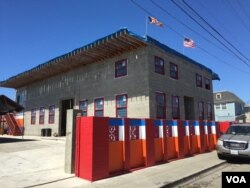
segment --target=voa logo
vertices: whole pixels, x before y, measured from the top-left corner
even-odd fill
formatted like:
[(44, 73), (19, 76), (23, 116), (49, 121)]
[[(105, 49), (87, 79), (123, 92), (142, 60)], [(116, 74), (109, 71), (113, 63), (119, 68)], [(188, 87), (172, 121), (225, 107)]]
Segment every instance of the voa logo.
[(227, 183), (236, 183), (234, 184), (243, 183), (247, 183), (244, 176), (226, 176)]

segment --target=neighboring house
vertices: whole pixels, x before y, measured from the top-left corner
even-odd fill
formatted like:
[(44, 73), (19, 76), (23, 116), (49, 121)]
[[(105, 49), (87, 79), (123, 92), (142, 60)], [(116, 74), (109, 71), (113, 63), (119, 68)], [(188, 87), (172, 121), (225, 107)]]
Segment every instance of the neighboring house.
[(53, 59), (32, 69), (12, 77), (4, 81), (0, 82), (1, 87), (15, 88), (17, 101), (25, 107), (24, 115), (25, 135), (41, 135), (41, 128), (51, 128), (53, 133), (63, 136), (66, 134), (66, 110), (73, 108), (82, 110), (82, 115), (87, 116), (98, 116), (144, 118), (183, 119), (187, 119), (214, 120), (213, 107), (213, 89), (212, 80), (219, 80), (218, 75), (208, 68), (183, 55), (150, 37), (143, 38), (134, 34), (126, 29), (122, 29), (114, 33), (59, 57)]
[(250, 123), (250, 104), (246, 104), (244, 108), (245, 118), (246, 116), (246, 122)]
[(245, 122), (244, 108), (244, 104), (245, 104), (241, 99), (234, 94), (228, 91), (224, 91), (220, 92), (215, 92), (214, 95), (214, 107), (215, 117), (215, 121), (232, 121)]

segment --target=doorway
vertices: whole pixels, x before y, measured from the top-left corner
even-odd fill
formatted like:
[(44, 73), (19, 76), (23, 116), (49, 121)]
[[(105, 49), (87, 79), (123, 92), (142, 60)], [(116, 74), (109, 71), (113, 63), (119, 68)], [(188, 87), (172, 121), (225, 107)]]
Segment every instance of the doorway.
[(60, 136), (66, 136), (66, 130), (67, 114), (67, 110), (69, 109), (73, 109), (74, 103), (74, 99), (69, 99), (65, 100), (62, 100), (61, 103), (61, 121), (59, 129)]
[(194, 99), (191, 97), (184, 96), (184, 100), (185, 112), (185, 120), (195, 120), (194, 104)]

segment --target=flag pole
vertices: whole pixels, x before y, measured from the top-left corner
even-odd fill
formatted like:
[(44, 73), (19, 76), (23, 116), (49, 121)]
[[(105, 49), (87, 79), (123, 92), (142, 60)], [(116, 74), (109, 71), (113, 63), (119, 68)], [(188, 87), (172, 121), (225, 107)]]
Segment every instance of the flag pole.
[(147, 37), (148, 31), (148, 16), (146, 16), (146, 26), (145, 37)]

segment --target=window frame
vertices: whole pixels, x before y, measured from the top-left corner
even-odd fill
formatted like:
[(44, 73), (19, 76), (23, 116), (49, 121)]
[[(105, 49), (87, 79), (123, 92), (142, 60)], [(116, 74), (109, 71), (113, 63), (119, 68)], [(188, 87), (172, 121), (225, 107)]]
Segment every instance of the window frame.
[[(82, 116), (86, 116), (84, 117), (88, 116), (88, 100), (86, 99), (82, 100), (80, 100), (79, 103), (79, 110), (83, 111), (82, 112)], [(86, 110), (84, 110), (80, 108), (81, 104), (81, 103), (85, 103), (85, 101), (87, 105), (86, 106)], [(86, 113), (86, 115), (83, 114)]]
[(205, 89), (210, 90), (211, 90), (211, 80), (207, 78), (205, 78)]
[[(203, 82), (202, 75), (201, 75), (197, 73), (196, 74), (196, 87), (198, 87), (202, 88)], [(200, 79), (199, 80), (199, 78), (200, 78)]]
[[(207, 105), (207, 120), (212, 120), (213, 118), (212, 117), (213, 111), (211, 102), (208, 102)], [(209, 108), (209, 107), (210, 107), (211, 108)], [(210, 109), (210, 112), (209, 110)]]
[[(118, 94), (120, 95), (116, 95), (116, 117), (121, 118), (126, 118), (128, 115), (128, 95), (126, 94)], [(118, 102), (118, 97), (124, 97), (125, 95), (126, 99), (126, 106), (122, 107), (118, 107), (118, 104), (117, 106)], [(118, 114), (118, 110), (121, 109), (126, 109), (126, 116), (124, 117), (119, 117)]]
[[(154, 61), (155, 73), (162, 74), (160, 75), (165, 75), (165, 64), (164, 59), (158, 56), (154, 56)], [(163, 64), (161, 65), (155, 64), (159, 61), (156, 60), (159, 60), (163, 62)], [(161, 71), (158, 71), (159, 70)]]
[[(203, 101), (199, 101), (198, 104), (199, 120), (203, 120), (205, 119), (204, 115), (205, 117), (204, 109), (205, 111), (204, 106), (204, 102)], [(202, 109), (200, 109), (200, 105), (202, 105)]]
[[(128, 74), (128, 59), (121, 59), (123, 60), (116, 61), (115, 64), (115, 78), (119, 78), (125, 76), (129, 75)], [(120, 64), (124, 63), (125, 62), (126, 73), (124, 74), (118, 74), (119, 69), (118, 68), (118, 64)]]
[[(104, 97), (98, 97), (100, 98), (95, 98), (94, 101), (94, 115), (95, 117), (97, 113), (95, 112), (102, 111), (102, 116), (96, 116), (99, 117), (104, 117)], [(102, 108), (103, 109), (97, 109), (96, 106), (96, 101), (98, 100), (102, 100), (103, 101)]]
[(31, 110), (31, 119), (30, 123), (31, 125), (35, 125), (36, 123), (36, 108), (32, 109)]
[[(40, 107), (39, 110), (39, 125), (43, 125), (45, 121), (45, 107)], [(42, 111), (42, 115), (41, 113)]]
[[(172, 107), (172, 119), (180, 119), (180, 97), (175, 95), (172, 95), (172, 101), (171, 99)], [(178, 99), (178, 104), (177, 109), (174, 105), (174, 102), (173, 104), (174, 99)], [(175, 114), (174, 109), (176, 108), (177, 110), (177, 116), (174, 116), (174, 112)]]
[(48, 109), (48, 124), (54, 124), (55, 122), (55, 105), (50, 105)]
[[(170, 77), (173, 79), (174, 79), (178, 80), (179, 78), (179, 76), (178, 65), (174, 63), (170, 62), (169, 71), (170, 73)], [(173, 70), (170, 68), (175, 67), (176, 67), (177, 70)], [(172, 75), (171, 73), (174, 73), (176, 75)]]
[[(166, 94), (162, 92), (155, 92), (155, 97), (156, 111), (156, 118), (159, 119), (166, 119)], [(163, 106), (157, 104), (160, 104), (158, 103), (157, 102), (157, 96), (163, 96), (164, 102), (163, 101)], [(163, 108), (163, 116), (161, 117), (158, 113), (158, 107)]]

